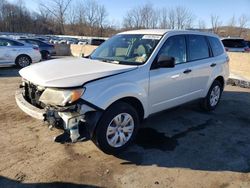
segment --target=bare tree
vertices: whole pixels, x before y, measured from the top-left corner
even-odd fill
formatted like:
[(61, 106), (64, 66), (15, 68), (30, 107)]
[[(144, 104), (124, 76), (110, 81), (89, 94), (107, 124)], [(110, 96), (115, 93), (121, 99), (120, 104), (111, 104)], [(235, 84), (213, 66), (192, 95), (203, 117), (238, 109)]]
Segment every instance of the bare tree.
[[(29, 12), (26, 7), (23, 0), (17, 0), (15, 4), (14, 3), (10, 3), (6, 0), (0, 0), (0, 31), (15, 32), (25, 32), (45, 34), (70, 34), (100, 36), (104, 36), (110, 35), (116, 31), (108, 22), (107, 17), (108, 14), (106, 8), (102, 5), (98, 4), (96, 0), (57, 0), (53, 1), (51, 0), (44, 1), (40, 5), (38, 12)], [(75, 4), (72, 2), (76, 2)]]
[(158, 16), (157, 18), (156, 13), (151, 4), (147, 4), (143, 6), (142, 6), (139, 11), (140, 11), (141, 19), (141, 27), (146, 28), (156, 28), (158, 21)]
[(151, 4), (146, 4), (140, 7), (136, 7), (128, 11), (126, 15), (123, 20), (123, 24), (125, 28), (133, 28), (137, 29), (144, 28), (154, 28), (158, 27), (158, 17), (156, 13), (156, 10), (153, 8)]
[(198, 25), (199, 29), (201, 30), (205, 30), (206, 28), (206, 24), (204, 20), (199, 20)]
[(159, 11), (156, 12), (160, 12), (159, 17), (159, 26), (160, 28), (179, 29), (184, 29), (191, 28), (194, 21), (194, 15), (190, 10), (186, 8), (181, 6), (177, 6), (177, 7), (169, 9), (163, 8)]
[(85, 8), (85, 13), (86, 23), (90, 26), (91, 32), (92, 34), (92, 31), (95, 25), (97, 24), (98, 20), (98, 6), (97, 2), (92, 0), (88, 0), (86, 3)]
[(228, 23), (227, 32), (226, 34), (229, 36), (234, 36), (235, 34), (236, 23), (236, 19), (235, 16), (232, 16), (229, 21)]
[(239, 29), (240, 27), (239, 33), (239, 37), (241, 37), (246, 27), (249, 20), (247, 16), (244, 14), (240, 16), (238, 20), (239, 24)]
[(169, 26), (170, 29), (175, 29), (176, 25), (176, 17), (175, 10), (174, 9), (170, 9), (168, 14)]
[(194, 20), (194, 16), (191, 11), (184, 7), (180, 6), (179, 6), (175, 8), (176, 27), (174, 28), (179, 29), (184, 29), (191, 28), (191, 26)]
[(163, 7), (165, 8), (163, 8), (160, 10), (158, 11), (160, 12), (159, 17), (160, 17), (159, 20), (159, 27), (163, 29), (169, 28), (168, 16), (168, 12), (167, 8)]
[(51, 0), (49, 6), (43, 2), (43, 4), (41, 1), (40, 5), (50, 12), (55, 18), (57, 22), (60, 34), (64, 34), (65, 32), (64, 24), (65, 24), (66, 11), (67, 11), (72, 0)]
[(218, 34), (219, 32), (219, 27), (221, 27), (222, 23), (220, 20), (219, 16), (217, 15), (211, 15), (210, 19), (211, 21), (212, 29), (213, 33), (214, 33)]
[(140, 29), (142, 27), (142, 23), (140, 22), (142, 22), (141, 18), (140, 9), (139, 7), (136, 7), (132, 9), (127, 12), (126, 15), (123, 20), (123, 24), (125, 28), (129, 28), (129, 29), (133, 28), (136, 29)]
[(98, 13), (97, 18), (98, 22), (97, 22), (99, 30), (99, 36), (103, 36), (104, 29), (106, 22), (107, 24), (107, 19), (106, 21), (108, 14), (106, 8), (102, 5), (101, 4), (98, 8)]

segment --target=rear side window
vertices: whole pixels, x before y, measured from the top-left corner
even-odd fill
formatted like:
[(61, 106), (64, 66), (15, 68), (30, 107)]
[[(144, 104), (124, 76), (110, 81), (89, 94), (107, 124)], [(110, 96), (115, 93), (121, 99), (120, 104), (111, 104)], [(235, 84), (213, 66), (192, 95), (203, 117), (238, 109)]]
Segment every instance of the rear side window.
[(221, 43), (218, 38), (212, 37), (208, 37), (209, 42), (212, 49), (213, 54), (214, 56), (218, 56), (224, 53), (224, 49), (222, 45), (221, 44)]
[(200, 60), (200, 59), (204, 59), (209, 57), (209, 48), (205, 37), (201, 35), (188, 35), (187, 40), (188, 41), (189, 61)]

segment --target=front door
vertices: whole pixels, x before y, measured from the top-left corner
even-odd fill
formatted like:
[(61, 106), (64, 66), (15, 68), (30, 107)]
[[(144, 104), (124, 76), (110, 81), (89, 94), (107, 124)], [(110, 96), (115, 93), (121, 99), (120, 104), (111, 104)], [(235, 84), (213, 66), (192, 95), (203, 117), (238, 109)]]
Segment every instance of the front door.
[(159, 57), (161, 55), (175, 57), (175, 68), (153, 68), (150, 72), (149, 95), (150, 113), (154, 113), (187, 102), (189, 99), (191, 90), (190, 87), (192, 78), (191, 74), (191, 70), (187, 61), (186, 42), (185, 35), (177, 35), (168, 38), (157, 56)]

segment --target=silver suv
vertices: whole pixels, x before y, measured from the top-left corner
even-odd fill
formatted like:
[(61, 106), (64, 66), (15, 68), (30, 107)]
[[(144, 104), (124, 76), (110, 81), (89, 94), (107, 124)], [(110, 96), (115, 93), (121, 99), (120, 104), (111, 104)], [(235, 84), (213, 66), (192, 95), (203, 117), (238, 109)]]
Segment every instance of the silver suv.
[(200, 99), (204, 109), (209, 111), (215, 109), (218, 104), (229, 74), (228, 63), (228, 57), (219, 38), (214, 34), (189, 31), (149, 30), (139, 30), (120, 33), (109, 39), (100, 46), (87, 58), (66, 58), (41, 63), (22, 69), (20, 73), (23, 79), (22, 89), (17, 91), (16, 100), (19, 107), (28, 114), (36, 118), (46, 121), (52, 126), (59, 126), (65, 129), (65, 134), (57, 137), (56, 141), (69, 140), (75, 142), (82, 139), (81, 129), (85, 127), (89, 138), (102, 150), (107, 153), (116, 153), (126, 148), (133, 140), (142, 120), (157, 112), (194, 100)]

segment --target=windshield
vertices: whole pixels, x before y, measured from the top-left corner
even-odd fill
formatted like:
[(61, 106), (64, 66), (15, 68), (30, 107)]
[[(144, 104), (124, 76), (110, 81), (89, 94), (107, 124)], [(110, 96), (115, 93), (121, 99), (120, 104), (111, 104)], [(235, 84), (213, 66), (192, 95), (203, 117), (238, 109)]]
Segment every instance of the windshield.
[(92, 53), (90, 57), (91, 59), (95, 59), (104, 61), (104, 62), (121, 64), (138, 65), (145, 63), (151, 54), (161, 38), (161, 36), (159, 35), (150, 35), (128, 34), (120, 34), (122, 35), (117, 35), (111, 38), (105, 42)]

